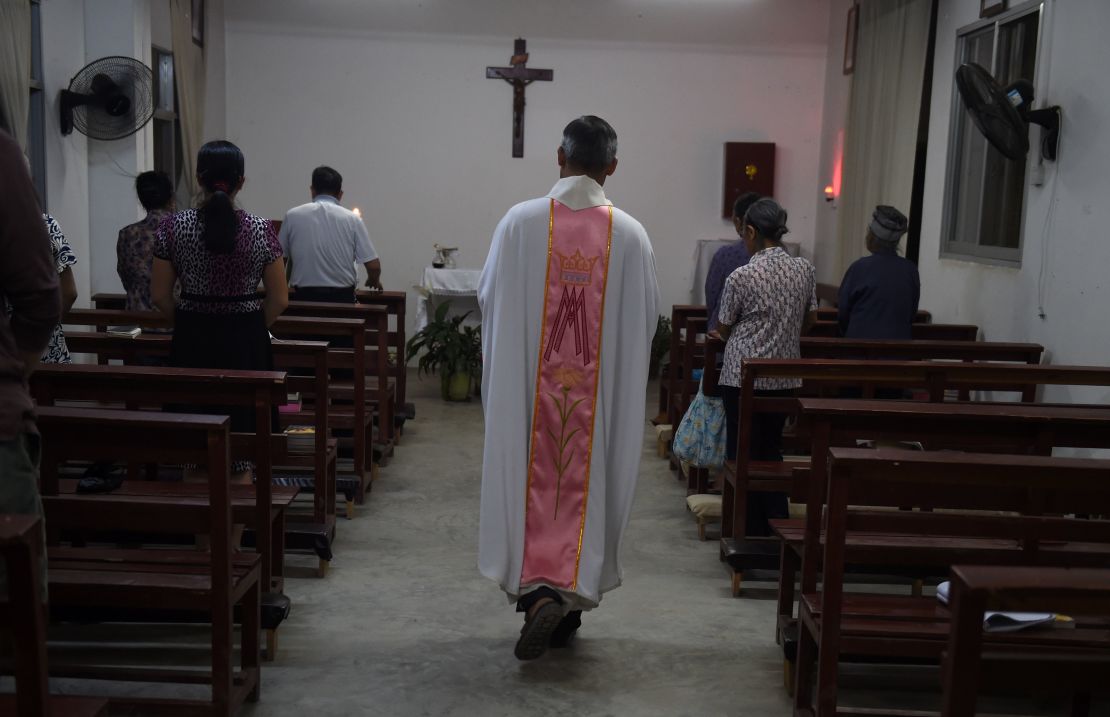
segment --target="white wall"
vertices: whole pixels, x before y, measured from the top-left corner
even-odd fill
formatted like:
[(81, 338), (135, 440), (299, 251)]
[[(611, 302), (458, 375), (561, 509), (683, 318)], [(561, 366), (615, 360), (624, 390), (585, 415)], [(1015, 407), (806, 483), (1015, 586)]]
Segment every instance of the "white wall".
[(733, 235), (731, 224), (720, 219), (723, 146), (725, 141), (770, 141), (777, 142), (776, 193), (790, 212), (791, 239), (812, 253), (824, 76), (824, 48), (755, 55), (657, 45), (601, 45), (529, 38), (530, 66), (555, 69), (555, 81), (528, 87), (524, 159), (510, 157), (511, 90), (505, 83), (485, 79), (484, 67), (507, 63), (510, 45), (507, 39), (316, 34), (229, 24), (227, 46), (228, 134), (247, 154), (247, 182), (240, 200), (248, 210), (277, 219), (291, 206), (307, 201), (310, 169), (326, 162), (344, 174), (347, 206), (360, 206), (383, 261), (386, 288), (409, 289), (432, 258), (432, 242), (461, 246), (459, 266), (481, 268), (495, 224), (512, 203), (544, 194), (557, 179), (555, 152), (564, 125), (577, 114), (594, 113), (611, 121), (620, 136), (620, 167), (606, 186), (612, 201), (641, 220), (654, 241), (665, 306), (689, 301), (695, 239)]
[[(57, 218), (79, 261), (74, 270), (79, 296), (78, 305), (86, 305), (93, 292), (122, 290), (116, 271), (115, 245), (118, 229), (143, 215), (133, 191), (134, 175), (152, 167), (150, 126), (132, 137), (112, 142), (90, 141), (78, 132), (62, 137), (58, 124), (58, 94), (87, 62), (106, 55), (117, 54), (138, 57), (149, 65), (151, 42), (170, 48), (168, 0), (97, 0), (94, 12), (85, 12), (94, 5), (80, 0), (43, 0), (42, 7), (44, 79), (46, 102), (47, 209)], [(207, 81), (206, 135), (222, 136), (225, 126), (224, 39), (223, 0), (208, 0), (206, 17)]]
[[(1026, 202), (1024, 243), (1021, 268), (1006, 268), (939, 258), (957, 29), (978, 19), (978, 3), (971, 0), (942, 0), (938, 28), (920, 259), (924, 306), (940, 321), (980, 324), (988, 340), (1036, 341), (1048, 347), (1053, 364), (1106, 364), (1110, 359), (1110, 320), (1105, 309), (1110, 300), (1108, 227), (1110, 223), (1110, 174), (1110, 145), (1106, 140), (1106, 128), (1110, 126), (1110, 86), (1105, 79), (1105, 68), (1110, 65), (1110, 47), (1105, 40), (1105, 29), (1110, 26), (1110, 4), (1102, 0), (1048, 0), (1045, 4), (1051, 13), (1042, 36), (1041, 72), (1037, 85), (1038, 98), (1064, 108), (1059, 161), (1047, 164), (1045, 187), (1029, 187)], [(1056, 389), (1048, 393), (1051, 399), (1107, 402), (1109, 391)], [(1038, 280), (1045, 251), (1043, 303), (1038, 302)], [(1051, 220), (1046, 223), (1049, 204), (1054, 204)], [(1038, 318), (1038, 305), (1043, 305), (1045, 317)], [(1035, 140), (1040, 133), (1035, 127), (1030, 136)]]
[(73, 269), (80, 298), (87, 299), (90, 285), (90, 249), (88, 237), (89, 192), (87, 158), (88, 139), (76, 132), (64, 137), (60, 133), (58, 100), (60, 91), (67, 87), (72, 76), (86, 64), (85, 53), (84, 2), (80, 0), (47, 0), (41, 4), (43, 45), (43, 78), (46, 103), (45, 133), (47, 184), (47, 209), (57, 219), (79, 261)]
[(843, 151), (843, 142), (851, 91), (851, 76), (843, 75), (843, 64), (846, 36), (847, 14), (854, 0), (829, 0), (829, 25), (824, 87), (823, 124), (821, 132), (818, 181), (816, 189), (815, 239), (814, 256), (819, 282), (839, 285), (841, 277), (838, 270), (840, 260), (837, 239), (837, 200), (827, 201), (823, 189), (831, 185), (839, 192), (837, 174)]

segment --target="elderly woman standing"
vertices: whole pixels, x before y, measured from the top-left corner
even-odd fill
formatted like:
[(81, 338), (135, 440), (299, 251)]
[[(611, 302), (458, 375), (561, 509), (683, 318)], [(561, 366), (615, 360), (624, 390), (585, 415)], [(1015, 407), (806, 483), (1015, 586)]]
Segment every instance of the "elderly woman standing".
[[(798, 358), (800, 354), (800, 336), (806, 325), (813, 321), (817, 306), (815, 268), (807, 259), (790, 257), (780, 242), (787, 231), (787, 212), (773, 199), (765, 198), (754, 203), (746, 212), (740, 227), (740, 234), (751, 256), (749, 262), (732, 273), (725, 283), (718, 314), (718, 330), (727, 343), (719, 382), (726, 411), (728, 430), (726, 452), (729, 459), (736, 458), (739, 426), (739, 403), (743, 358)], [(782, 431), (786, 417), (781, 414), (755, 413), (750, 427), (742, 428), (751, 432), (750, 460), (782, 461)], [(788, 516), (787, 497), (782, 493), (753, 492), (749, 495), (746, 524), (748, 535), (770, 535), (769, 519)], [(795, 379), (758, 379), (755, 388), (758, 396), (790, 395), (802, 382)]]
[(920, 281), (917, 265), (897, 253), (901, 236), (907, 231), (908, 219), (894, 207), (881, 205), (875, 209), (867, 234), (867, 247), (871, 254), (855, 261), (844, 275), (838, 294), (838, 321), (841, 334), (848, 338), (905, 340), (912, 339), (912, 323), (917, 312), (920, 295)]

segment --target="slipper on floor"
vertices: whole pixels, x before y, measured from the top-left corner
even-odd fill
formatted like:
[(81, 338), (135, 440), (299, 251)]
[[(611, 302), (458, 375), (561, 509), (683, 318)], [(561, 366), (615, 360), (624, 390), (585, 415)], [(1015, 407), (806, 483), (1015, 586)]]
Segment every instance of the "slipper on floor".
[(543, 655), (547, 650), (551, 636), (563, 618), (563, 608), (559, 603), (552, 601), (539, 606), (526, 620), (514, 650), (514, 655), (520, 660), (524, 661), (536, 659)]

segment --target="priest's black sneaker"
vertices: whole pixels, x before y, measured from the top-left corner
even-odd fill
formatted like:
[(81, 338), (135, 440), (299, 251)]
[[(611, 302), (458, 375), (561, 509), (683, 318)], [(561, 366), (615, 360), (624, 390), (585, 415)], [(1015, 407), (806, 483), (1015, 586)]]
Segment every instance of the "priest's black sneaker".
[(571, 611), (564, 616), (552, 633), (549, 644), (550, 648), (564, 648), (569, 647), (575, 636), (577, 631), (581, 625), (581, 611)]
[(514, 655), (520, 660), (524, 661), (536, 659), (542, 656), (548, 648), (552, 635), (562, 620), (563, 614), (563, 608), (557, 601), (549, 599), (529, 614), (521, 631), (521, 635), (514, 649)]

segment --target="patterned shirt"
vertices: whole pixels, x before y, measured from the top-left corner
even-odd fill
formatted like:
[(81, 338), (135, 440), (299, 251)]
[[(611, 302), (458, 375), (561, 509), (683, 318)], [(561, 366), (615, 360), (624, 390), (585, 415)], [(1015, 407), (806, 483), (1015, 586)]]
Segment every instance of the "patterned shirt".
[[(772, 247), (756, 253), (745, 266), (739, 268), (728, 277), (721, 299), (718, 318), (721, 325), (733, 325), (732, 331), (727, 342), (720, 384), (738, 388), (741, 384), (741, 366), (743, 358), (800, 358), (800, 336), (806, 312), (817, 308), (815, 268), (807, 259), (791, 257), (782, 247)], [(779, 390), (796, 388), (801, 385), (801, 379), (758, 379), (755, 388), (761, 390)]]
[(726, 280), (736, 269), (747, 264), (750, 258), (746, 246), (741, 239), (734, 243), (720, 248), (713, 256), (705, 281), (705, 297), (708, 315), (708, 330), (712, 331), (718, 327), (718, 313), (721, 294)]
[(170, 213), (161, 209), (149, 210), (143, 220), (127, 226), (120, 230), (117, 242), (117, 272), (126, 293), (126, 310), (131, 311), (156, 311), (150, 296), (150, 284), (155, 234), (160, 224)]
[[(60, 275), (69, 267), (76, 264), (76, 258), (56, 220), (50, 214), (43, 214), (43, 218), (46, 224), (56, 271)], [(42, 363), (71, 363), (71, 356), (67, 346), (61, 324), (54, 327), (54, 329), (47, 347), (42, 356)]]
[(184, 310), (208, 313), (246, 313), (262, 310), (262, 298), (254, 298), (265, 268), (283, 254), (270, 221), (238, 209), (239, 229), (233, 251), (228, 254), (215, 254), (207, 250), (202, 237), (203, 226), (196, 209), (188, 209), (166, 217), (157, 230), (153, 251), (154, 257), (172, 262), (183, 291), (176, 307)]

